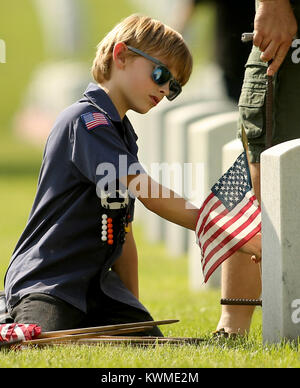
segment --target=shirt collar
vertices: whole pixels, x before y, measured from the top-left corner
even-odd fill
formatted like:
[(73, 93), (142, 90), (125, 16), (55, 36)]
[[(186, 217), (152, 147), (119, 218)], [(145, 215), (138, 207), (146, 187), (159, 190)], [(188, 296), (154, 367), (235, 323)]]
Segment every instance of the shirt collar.
[(90, 83), (84, 93), (84, 96), (94, 105), (104, 113), (108, 115), (109, 118), (113, 121), (122, 122), (122, 121), (117, 110), (112, 101), (106, 92), (101, 88), (97, 85), (93, 83)]
[(122, 124), (121, 126), (124, 132), (129, 130), (132, 134), (135, 141), (137, 141), (138, 137), (129, 120), (127, 116), (125, 115), (122, 121), (117, 110), (107, 93), (101, 88), (97, 85), (91, 82), (84, 93), (84, 96), (94, 105), (101, 111), (109, 117), (112, 121), (119, 122)]

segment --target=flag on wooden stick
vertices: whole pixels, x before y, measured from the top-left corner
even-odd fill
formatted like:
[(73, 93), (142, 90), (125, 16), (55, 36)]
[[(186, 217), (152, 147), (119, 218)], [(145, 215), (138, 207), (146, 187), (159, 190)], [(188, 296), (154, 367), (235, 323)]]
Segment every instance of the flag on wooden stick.
[(261, 212), (259, 204), (253, 190), (248, 162), (247, 151), (245, 150), (228, 170), (211, 189), (210, 193), (200, 208), (196, 228), (196, 239), (201, 251), (201, 262), (205, 283), (209, 278), (219, 265), (245, 244), (261, 230)]
[(9, 324), (1, 324), (0, 327), (0, 343), (5, 342), (9, 343), (9, 342), (30, 340), (39, 336), (41, 332), (41, 328), (38, 325), (34, 324), (26, 324), (13, 323)]

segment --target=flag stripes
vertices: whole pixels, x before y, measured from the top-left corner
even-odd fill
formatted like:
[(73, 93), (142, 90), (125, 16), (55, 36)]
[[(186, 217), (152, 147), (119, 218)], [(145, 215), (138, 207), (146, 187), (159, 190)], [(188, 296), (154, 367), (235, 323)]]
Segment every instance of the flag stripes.
[(0, 327), (0, 343), (3, 342), (12, 342), (16, 340), (29, 340), (35, 338), (41, 333), (41, 329), (38, 325), (34, 324), (21, 324), (14, 323), (10, 324), (1, 324)]
[(109, 123), (105, 115), (101, 113), (97, 112), (92, 112), (84, 114), (81, 116), (85, 125), (88, 130), (90, 130), (98, 126), (103, 125), (107, 126)]
[(217, 267), (226, 259), (239, 249), (260, 231), (261, 227), (261, 212), (259, 204), (253, 191), (248, 168), (248, 164), (245, 153), (242, 153), (234, 164), (220, 179), (213, 187), (211, 192), (201, 207), (199, 211), (196, 229), (196, 241), (200, 247), (202, 268), (205, 283)]

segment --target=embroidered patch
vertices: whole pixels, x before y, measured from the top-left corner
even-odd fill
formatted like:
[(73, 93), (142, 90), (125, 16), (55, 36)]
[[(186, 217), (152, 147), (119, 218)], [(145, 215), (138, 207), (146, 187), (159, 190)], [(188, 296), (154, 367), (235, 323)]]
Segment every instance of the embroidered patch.
[(85, 125), (87, 130), (90, 130), (96, 127), (101, 126), (106, 126), (110, 125), (105, 115), (101, 113), (97, 112), (92, 112), (81, 115), (81, 117)]

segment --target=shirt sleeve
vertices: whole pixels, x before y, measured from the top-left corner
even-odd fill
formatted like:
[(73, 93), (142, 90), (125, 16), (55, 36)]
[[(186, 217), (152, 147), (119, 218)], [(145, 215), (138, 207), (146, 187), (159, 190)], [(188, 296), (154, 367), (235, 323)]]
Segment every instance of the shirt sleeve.
[(133, 175), (137, 175), (140, 173), (146, 173), (138, 160), (137, 155), (133, 154), (128, 148), (114, 124), (102, 125), (89, 130), (80, 117), (74, 124), (73, 128), (72, 145), (72, 161), (81, 174), (100, 188), (117, 180), (124, 176)]

